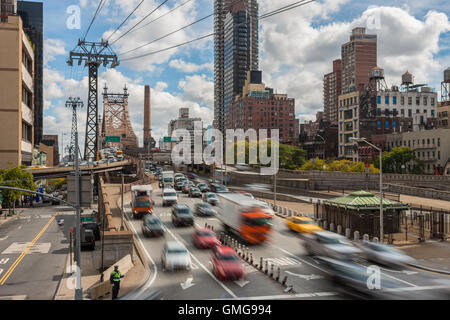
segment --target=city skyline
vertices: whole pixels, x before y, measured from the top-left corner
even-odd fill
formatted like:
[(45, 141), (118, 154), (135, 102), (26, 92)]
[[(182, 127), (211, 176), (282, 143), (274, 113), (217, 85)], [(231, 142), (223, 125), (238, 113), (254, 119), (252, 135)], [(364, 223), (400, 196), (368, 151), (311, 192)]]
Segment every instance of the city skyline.
[[(448, 15), (438, 1), (424, 13), (419, 6), (410, 5), (409, 12), (396, 1), (391, 4), (398, 7), (382, 7), (367, 9), (370, 3), (354, 5), (351, 1), (338, 1), (331, 7), (326, 0), (306, 5), (315, 10), (295, 9), (260, 22), (260, 68), (264, 73), (264, 83), (296, 99), (296, 115), (301, 121), (313, 119), (316, 112), (323, 108), (323, 74), (330, 72), (330, 63), (340, 57), (340, 45), (347, 41), (353, 27), (362, 26), (366, 27), (368, 18), (374, 19), (373, 27), (380, 30), (367, 30), (378, 35), (378, 64), (385, 69), (388, 83), (398, 83), (399, 76), (406, 70), (412, 71), (418, 82), (423, 81), (438, 89), (449, 52), (449, 29)], [(152, 91), (152, 132), (156, 140), (167, 133), (167, 123), (176, 116), (179, 107), (190, 107), (192, 114), (204, 118), (206, 125), (213, 122), (213, 65), (214, 59), (212, 37), (179, 50), (122, 63), (119, 68), (106, 71), (100, 70), (99, 88), (103, 85), (103, 79), (108, 80), (108, 86), (113, 90), (120, 90), (126, 83), (130, 93), (130, 114), (133, 127), (142, 146), (144, 84), (150, 84)], [(62, 93), (78, 94), (85, 101), (87, 94), (87, 71), (80, 71), (84, 81), (82, 90), (76, 88), (81, 78), (76, 67), (74, 72), (77, 77), (71, 76), (65, 63), (72, 44), (83, 33), (92, 15), (92, 9), (98, 3), (81, 1), (81, 30), (65, 30), (63, 38), (54, 24), (64, 25), (67, 14), (59, 21), (51, 18), (65, 11), (71, 2), (64, 1), (51, 8), (44, 4), (45, 46), (45, 60), (44, 75), (46, 79), (44, 133), (62, 133), (70, 119), (69, 110), (64, 110), (63, 101), (68, 98)], [(161, 19), (152, 23), (157, 37), (213, 12), (212, 1), (194, 1), (185, 5), (173, 13), (177, 15), (179, 22), (174, 26), (172, 19)], [(122, 10), (114, 13), (112, 4), (105, 6), (102, 16), (104, 21), (96, 21), (89, 36), (100, 38), (108, 27), (112, 30), (134, 6), (134, 1), (126, 4), (118, 4)], [(180, 33), (139, 51), (144, 53), (156, 48), (166, 47), (202, 35), (213, 28), (213, 18), (194, 26), (193, 30)], [(420, 37), (420, 32), (429, 32), (430, 36), (426, 44), (419, 44), (411, 53), (400, 55), (398, 63), (394, 58), (403, 47), (390, 47), (385, 44), (394, 45), (393, 40), (399, 33), (407, 35), (411, 42)], [(144, 4), (136, 13), (111, 39), (127, 30), (143, 16), (147, 5), (151, 8), (155, 1)], [(280, 28), (288, 28), (289, 32), (299, 31), (290, 44), (282, 41), (276, 47), (276, 40), (288, 36), (277, 32), (276, 25)], [(148, 42), (149, 36), (140, 30), (129, 34), (130, 43), (137, 44)], [(283, 1), (275, 7), (266, 1), (260, 0), (260, 14), (275, 9), (292, 1)], [(118, 53), (131, 49), (126, 41), (118, 41), (119, 47), (112, 46)], [(79, 115), (79, 127), (84, 128), (85, 114), (83, 110)], [(385, 32), (393, 26), (397, 26), (395, 32)], [(163, 6), (165, 12), (183, 2), (178, 2), (168, 9)], [(333, 30), (333, 38), (324, 37)], [(317, 50), (318, 54), (313, 57), (311, 49)], [(296, 40), (303, 35), (303, 44)], [(411, 34), (410, 29), (415, 29), (417, 35)], [(417, 60), (422, 60), (424, 65), (416, 64)], [(288, 50), (296, 45), (299, 50)], [(400, 23), (396, 17), (404, 17)], [(155, 123), (155, 118), (164, 120)], [(375, 25), (378, 18), (380, 26)], [(141, 70), (145, 64), (147, 70)]]

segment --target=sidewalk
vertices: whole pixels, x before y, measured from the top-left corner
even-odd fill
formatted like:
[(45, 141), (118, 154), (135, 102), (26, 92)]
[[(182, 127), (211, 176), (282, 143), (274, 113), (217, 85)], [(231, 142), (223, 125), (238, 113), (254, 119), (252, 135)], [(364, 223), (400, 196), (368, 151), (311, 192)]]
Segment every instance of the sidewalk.
[(424, 243), (421, 243), (412, 245), (398, 246), (398, 249), (402, 250), (408, 255), (416, 259), (415, 264), (431, 269), (435, 269), (437, 271), (447, 272), (450, 276), (450, 242), (446, 241), (444, 242), (440, 242), (428, 240)]

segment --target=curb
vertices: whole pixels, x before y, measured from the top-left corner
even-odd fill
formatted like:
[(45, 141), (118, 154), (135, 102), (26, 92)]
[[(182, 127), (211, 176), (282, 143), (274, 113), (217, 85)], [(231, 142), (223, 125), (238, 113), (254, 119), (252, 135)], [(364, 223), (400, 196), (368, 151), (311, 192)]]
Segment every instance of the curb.
[(450, 271), (446, 271), (432, 268), (416, 264), (410, 263), (408, 265), (418, 269), (422, 269), (422, 270), (431, 272), (438, 273), (446, 275), (450, 275)]

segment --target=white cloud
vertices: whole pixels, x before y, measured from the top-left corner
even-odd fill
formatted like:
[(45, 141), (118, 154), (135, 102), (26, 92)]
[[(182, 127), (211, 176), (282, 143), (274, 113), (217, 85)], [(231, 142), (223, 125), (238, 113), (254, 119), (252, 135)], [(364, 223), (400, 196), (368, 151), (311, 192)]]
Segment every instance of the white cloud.
[(64, 55), (68, 54), (68, 53), (65, 48), (65, 42), (59, 39), (52, 39), (48, 38), (44, 40), (44, 65), (48, 65), (48, 62), (54, 61), (56, 56), (60, 55)]
[(169, 66), (178, 70), (182, 71), (186, 73), (192, 73), (200, 71), (205, 69), (209, 71), (213, 71), (213, 63), (209, 63), (201, 64), (201, 65), (193, 63), (185, 62), (184, 60), (180, 59), (176, 59), (171, 61), (170, 60)]
[(206, 105), (212, 108), (214, 103), (214, 83), (208, 79), (206, 75), (203, 74), (201, 75), (186, 76), (185, 79), (181, 80), (178, 85), (184, 92), (183, 96), (187, 99)]

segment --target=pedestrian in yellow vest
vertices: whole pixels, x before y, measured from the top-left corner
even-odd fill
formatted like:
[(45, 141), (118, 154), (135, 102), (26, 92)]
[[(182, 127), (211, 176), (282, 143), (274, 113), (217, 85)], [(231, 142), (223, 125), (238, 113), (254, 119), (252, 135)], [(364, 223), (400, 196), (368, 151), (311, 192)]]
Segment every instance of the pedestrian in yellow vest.
[(120, 284), (121, 278), (125, 277), (122, 275), (121, 274), (118, 268), (118, 264), (114, 267), (114, 271), (111, 272), (110, 278), (110, 282), (112, 285), (112, 300), (113, 300), (117, 299), (120, 288)]

